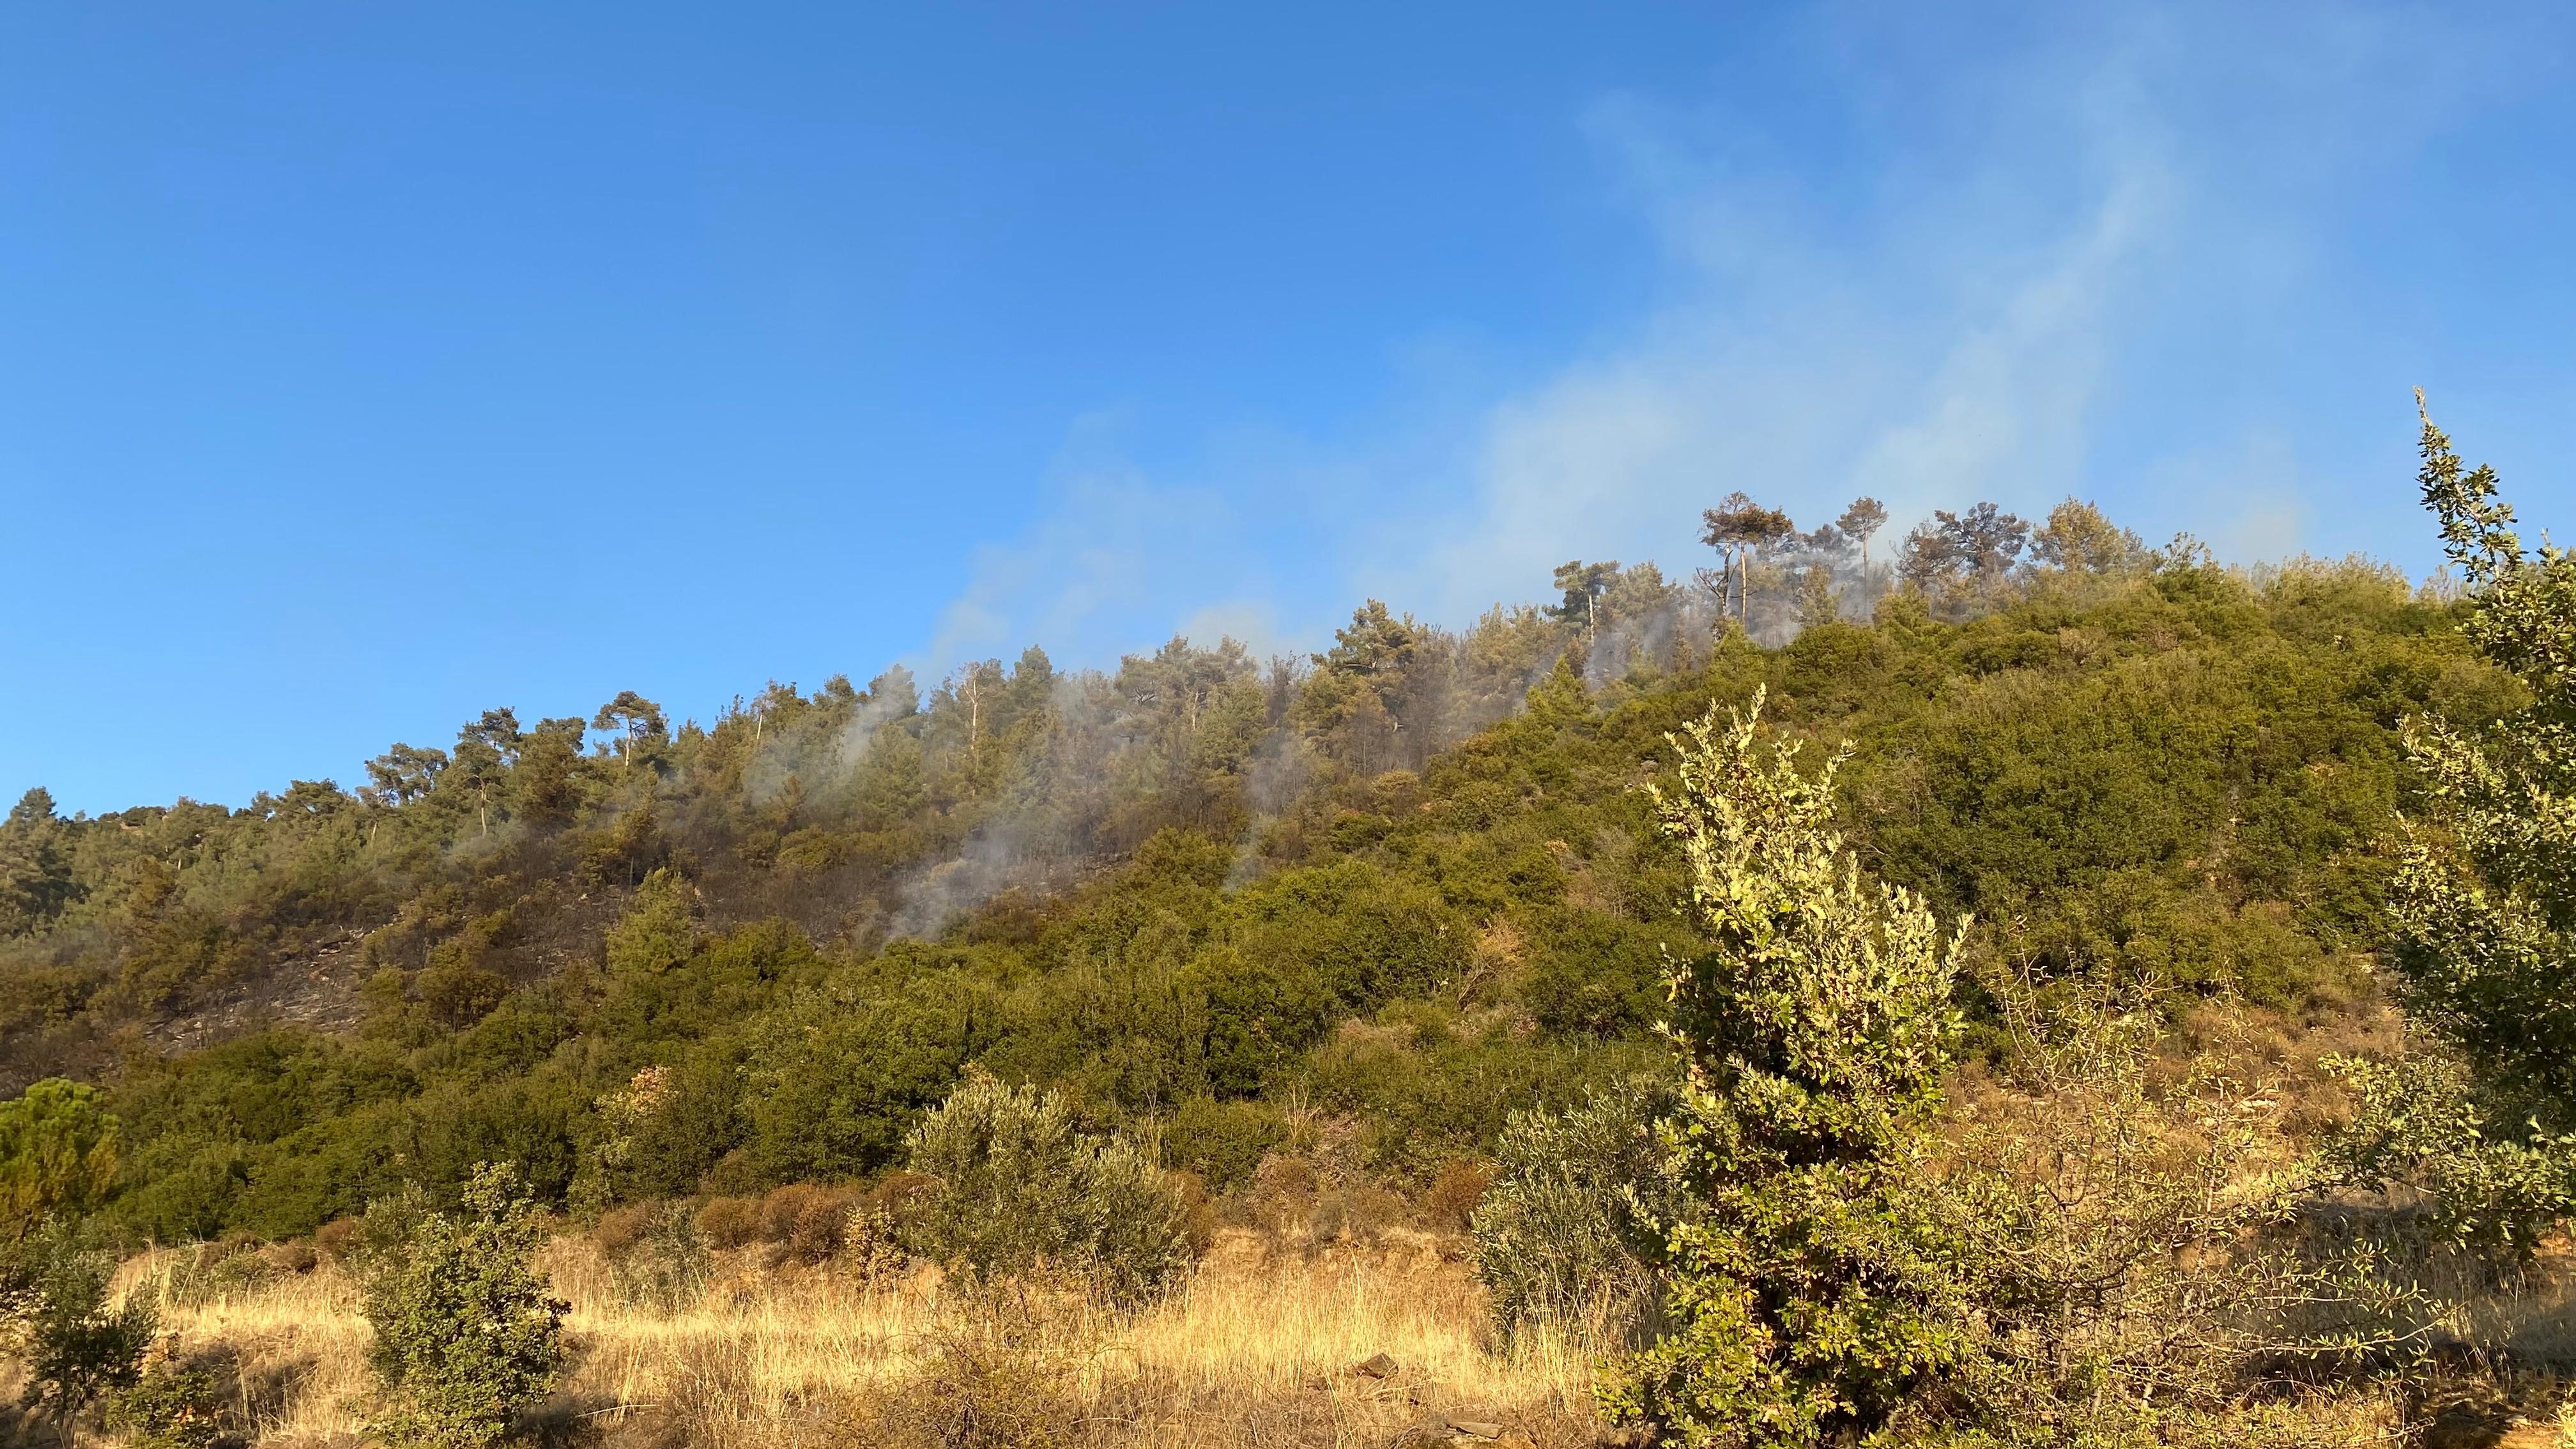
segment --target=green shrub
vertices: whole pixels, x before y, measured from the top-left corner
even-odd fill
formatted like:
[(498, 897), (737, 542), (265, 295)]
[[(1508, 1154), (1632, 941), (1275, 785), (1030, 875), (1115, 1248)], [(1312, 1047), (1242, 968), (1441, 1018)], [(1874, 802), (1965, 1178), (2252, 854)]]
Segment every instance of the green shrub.
[(1558, 906), (1528, 912), (1528, 955), (1518, 993), (1539, 1025), (1553, 1034), (1606, 1038), (1633, 1036), (1663, 1016), (1662, 948), (1670, 935), (1602, 912)]
[(1286, 1127), (1276, 1109), (1258, 1102), (1222, 1102), (1206, 1097), (1192, 1097), (1181, 1102), (1161, 1134), (1165, 1163), (1174, 1168), (1197, 1173), (1212, 1192), (1228, 1192), (1249, 1181), (1265, 1155), (1287, 1138)]
[(162, 1357), (146, 1366), (136, 1383), (109, 1396), (105, 1413), (107, 1428), (121, 1436), (126, 1449), (213, 1449), (223, 1438), (220, 1410), (221, 1386), (218, 1375), (208, 1366)]
[(67, 1445), (72, 1421), (103, 1394), (134, 1385), (156, 1326), (156, 1313), (139, 1295), (112, 1308), (109, 1289), (115, 1266), (114, 1256), (95, 1247), (74, 1223), (57, 1218), (20, 1246), (12, 1275), (24, 1291), (24, 1354), (28, 1381), (21, 1397), (26, 1409), (50, 1415)]
[(58, 1078), (36, 1081), (18, 1097), (0, 1101), (0, 1240), (22, 1240), (53, 1214), (83, 1212), (106, 1193), (117, 1176), (121, 1144), (118, 1120), (104, 1111), (102, 1099), (95, 1088)]
[(2351, 1120), (2321, 1146), (2320, 1156), (2335, 1182), (2413, 1204), (2407, 1212), (2389, 1215), (2385, 1226), (2416, 1250), (2447, 1250), (2500, 1276), (2528, 1266), (2545, 1237), (2576, 1210), (2576, 1138), (2532, 1130), (2500, 1134), (2490, 1131), (2491, 1102), (2483, 1100), (2468, 1069), (2455, 1055), (2425, 1043), (2391, 1061), (2339, 1056), (2325, 1063), (2354, 1099)]
[(399, 1250), (370, 1253), (364, 1277), (363, 1307), (376, 1336), (373, 1363), (392, 1410), (378, 1428), (392, 1443), (432, 1449), (474, 1449), (498, 1440), (520, 1414), (543, 1400), (563, 1367), (560, 1321), (567, 1305), (550, 1297), (531, 1260), (544, 1235), (544, 1221), (509, 1167), (484, 1164), (474, 1168), (463, 1195), (462, 1214), (413, 1213), (397, 1204), (385, 1213), (388, 1224), (411, 1218)]
[(906, 1249), (986, 1275), (1026, 1272), (1044, 1263), (1092, 1272), (1116, 1296), (1133, 1299), (1148, 1294), (1187, 1262), (1186, 1204), (1178, 1187), (1157, 1168), (1147, 1150), (1123, 1138), (1102, 1139), (1080, 1131), (1069, 1106), (1056, 1094), (1009, 1087), (978, 1069), (913, 1131), (908, 1143), (912, 1169), (938, 1180), (901, 1218)]
[(2566, 985), (2576, 961), (2576, 874), (2569, 871), (2569, 821), (2576, 818), (2576, 571), (2576, 553), (2546, 543), (2531, 555), (2511, 528), (2515, 511), (2496, 497), (2495, 475), (2486, 467), (2467, 474), (2443, 433), (2423, 422), (2423, 497), (2441, 518), (2447, 551), (2472, 589), (2461, 630), (2489, 662), (2516, 676), (2531, 694), (2529, 706), (2485, 728), (2436, 719), (2410, 721), (2405, 742), (2425, 793), (2425, 819), (2410, 824), (2390, 904), (2392, 956), (2411, 989), (2412, 1003), (2495, 1087), (2525, 1093), (2564, 1119), (2576, 1119), (2576, 1002)]
[(684, 878), (665, 868), (657, 868), (647, 875), (630, 900), (624, 916), (604, 934), (604, 948), (608, 970), (616, 976), (648, 976), (666, 972), (689, 960), (702, 945), (697, 920), (699, 905), (695, 891)]
[(458, 1031), (482, 1021), (500, 1006), (510, 991), (507, 980), (484, 968), (446, 963), (421, 972), (418, 982), (421, 1000), (431, 1019), (450, 1031)]
[(1681, 1200), (1652, 1123), (1671, 1107), (1671, 1088), (1643, 1078), (1617, 1090), (1594, 1093), (1566, 1112), (1515, 1112), (1497, 1142), (1496, 1174), (1470, 1218), (1479, 1269), (1499, 1323), (1507, 1330), (1535, 1321), (1590, 1324), (1615, 1335), (1650, 1324), (1662, 1290), (1656, 1224), (1681, 1220)]
[(1701, 1209), (1692, 1220), (1657, 1224), (1665, 1241), (1667, 1331), (1604, 1386), (1605, 1407), (1683, 1445), (1803, 1446), (1876, 1434), (1916, 1392), (1964, 1358), (1968, 1331), (1942, 1206), (1912, 1171), (1925, 1155), (1954, 1019), (1949, 1003), (1959, 945), (1912, 896), (1863, 877), (1833, 826), (1835, 760), (1813, 778), (1795, 768), (1795, 745), (1765, 739), (1760, 695), (1725, 728), (1713, 713), (1687, 727), (1676, 792), (1653, 792), (1664, 831), (1681, 846), (1691, 873), (1691, 905), (1711, 949), (1671, 968), (1670, 1034), (1689, 1071), (1660, 1134), (1681, 1189)]

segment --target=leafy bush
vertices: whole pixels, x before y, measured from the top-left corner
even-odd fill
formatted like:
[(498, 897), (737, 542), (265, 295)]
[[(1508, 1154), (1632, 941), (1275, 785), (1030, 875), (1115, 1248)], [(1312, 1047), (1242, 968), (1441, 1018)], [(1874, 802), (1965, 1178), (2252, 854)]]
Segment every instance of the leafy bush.
[(2337, 1057), (2326, 1064), (2353, 1097), (2353, 1117), (2319, 1152), (2336, 1182), (2411, 1203), (2408, 1209), (2384, 1215), (2381, 1223), (2420, 1250), (2447, 1249), (2502, 1276), (2528, 1265), (2548, 1232), (2576, 1210), (2576, 1139), (2533, 1130), (2498, 1135), (2488, 1130), (2489, 1108), (2459, 1058), (2429, 1043), (2392, 1060)]
[(115, 1307), (109, 1303), (115, 1258), (88, 1242), (77, 1224), (57, 1218), (21, 1245), (16, 1274), (26, 1293), (23, 1331), (28, 1381), (21, 1398), (26, 1408), (51, 1415), (67, 1445), (72, 1421), (103, 1394), (135, 1384), (158, 1321), (154, 1309), (138, 1295)]
[(121, 1436), (127, 1449), (213, 1449), (223, 1438), (220, 1404), (221, 1383), (215, 1371), (206, 1365), (179, 1361), (165, 1355), (146, 1365), (136, 1383), (109, 1396), (105, 1414), (107, 1428)]
[(485, 1164), (475, 1168), (464, 1190), (461, 1215), (433, 1212), (415, 1215), (398, 1206), (385, 1213), (389, 1224), (410, 1217), (399, 1251), (371, 1253), (363, 1282), (364, 1314), (375, 1332), (374, 1367), (391, 1403), (391, 1414), (377, 1427), (393, 1443), (431, 1449), (478, 1449), (501, 1438), (520, 1414), (543, 1400), (555, 1382), (565, 1359), (559, 1324), (567, 1305), (551, 1297), (531, 1261), (546, 1228), (512, 1168)]
[(1497, 1319), (1507, 1330), (1535, 1321), (1588, 1324), (1614, 1338), (1652, 1323), (1661, 1292), (1659, 1224), (1679, 1223), (1685, 1210), (1653, 1123), (1673, 1105), (1670, 1087), (1643, 1078), (1617, 1090), (1593, 1093), (1566, 1112), (1516, 1112), (1497, 1142), (1496, 1174), (1471, 1216), (1478, 1266)]
[(2576, 1213), (2576, 1007), (2566, 987), (2576, 956), (2576, 875), (2569, 872), (2570, 821), (2576, 821), (2576, 554), (2547, 543), (2527, 553), (2490, 468), (2467, 471), (2442, 432), (2423, 417), (2421, 495), (2440, 520), (2446, 552), (2470, 588), (2459, 631), (2522, 698), (2451, 694), (2466, 718), (2410, 718), (2404, 747), (2420, 778), (2424, 810), (2406, 826), (2387, 906), (2389, 944), (2415, 1015), (2441, 1042), (2386, 1061), (2347, 1059), (2329, 1063), (2352, 1093), (2355, 1115), (2321, 1154), (2338, 1184), (2386, 1193), (2386, 1211), (2342, 1214), (2353, 1261), (2366, 1275), (2363, 1321), (2400, 1331), (2439, 1300), (2487, 1289), (2527, 1268), (2541, 1239)]
[(1703, 957), (1673, 964), (1669, 1033), (1690, 1071), (1660, 1134), (1682, 1191), (1703, 1208), (1692, 1220), (1660, 1224), (1667, 1262), (1666, 1335), (1629, 1361), (1604, 1389), (1605, 1406), (1618, 1416), (1644, 1419), (1681, 1444), (1805, 1445), (1881, 1429), (1919, 1386), (1961, 1358), (1965, 1333), (1941, 1211), (1910, 1171), (1924, 1154), (1953, 1022), (1949, 1003), (1958, 946), (1911, 895), (1863, 878), (1832, 825), (1834, 760), (1812, 778), (1795, 768), (1796, 745), (1763, 738), (1760, 696), (1725, 729), (1713, 712), (1687, 727), (1678, 792), (1653, 794), (1664, 829), (1681, 846), (1690, 869), (1692, 910), (1713, 945)]
[(694, 890), (685, 879), (667, 869), (657, 868), (647, 875), (630, 900), (627, 911), (605, 934), (604, 947), (608, 969), (619, 976), (652, 975), (672, 970), (695, 954), (701, 943), (696, 919), (700, 909)]
[(2576, 554), (2545, 543), (2536, 556), (2526, 554), (2488, 468), (2465, 474), (2443, 433), (2423, 421), (2423, 497), (2441, 518), (2447, 551), (2473, 589), (2461, 630), (2489, 661), (2515, 676), (2531, 693), (2528, 707), (2479, 732), (2437, 719), (2410, 724), (2406, 747), (2423, 780), (2428, 819), (2410, 828), (2391, 903), (2393, 952), (2420, 1013), (2499, 1086), (2532, 1096), (2562, 1117), (2576, 1118), (2576, 1002), (2565, 986), (2576, 965), (2576, 873), (2570, 873), (2570, 821), (2576, 819)]
[(1265, 1155), (1287, 1138), (1286, 1126), (1275, 1108), (1256, 1102), (1222, 1102), (1206, 1097), (1193, 1097), (1183, 1101), (1163, 1128), (1162, 1145), (1167, 1165), (1197, 1173), (1212, 1191), (1227, 1192), (1249, 1181)]
[(1544, 1029), (1561, 1034), (1610, 1038), (1635, 1035), (1663, 1015), (1661, 937), (1671, 934), (1597, 912), (1554, 907), (1531, 912), (1530, 957), (1519, 991), (1534, 1018)]
[(918, 1254), (990, 1275), (1020, 1272), (1048, 1263), (1094, 1273), (1114, 1296), (1133, 1299), (1149, 1293), (1184, 1265), (1189, 1255), (1184, 1195), (1154, 1164), (1151, 1153), (1125, 1138), (1099, 1138), (1079, 1130), (1070, 1107), (1057, 1094), (1007, 1086), (988, 1074), (974, 1070), (947, 1102), (927, 1116), (908, 1139), (911, 1167), (939, 1183), (902, 1216), (905, 1246)]
[(106, 1193), (116, 1177), (120, 1148), (119, 1126), (94, 1088), (57, 1078), (34, 1082), (19, 1097), (0, 1102), (0, 1240), (22, 1240), (53, 1213), (80, 1213)]

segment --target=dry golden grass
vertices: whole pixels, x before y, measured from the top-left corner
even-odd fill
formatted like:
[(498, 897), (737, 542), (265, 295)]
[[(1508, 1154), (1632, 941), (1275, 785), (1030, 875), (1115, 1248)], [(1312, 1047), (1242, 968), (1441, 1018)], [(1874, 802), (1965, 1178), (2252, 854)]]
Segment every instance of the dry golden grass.
[[(848, 1445), (913, 1449), (1182, 1449), (1226, 1445), (1393, 1445), (1405, 1427), (1439, 1415), (1497, 1423), (1522, 1447), (1591, 1444), (1604, 1428), (1591, 1413), (1593, 1347), (1557, 1336), (1506, 1338), (1490, 1329), (1484, 1295), (1453, 1237), (1386, 1228), (1362, 1240), (1320, 1242), (1297, 1227), (1223, 1229), (1192, 1274), (1144, 1310), (1117, 1311), (1067, 1283), (1026, 1282), (979, 1288), (921, 1266), (869, 1274), (847, 1262), (762, 1266), (758, 1247), (728, 1253), (701, 1303), (674, 1313), (625, 1305), (597, 1244), (577, 1235), (553, 1240), (542, 1263), (566, 1301), (574, 1367), (534, 1428), (537, 1443), (605, 1449), (812, 1449)], [(358, 1445), (369, 1413), (368, 1336), (350, 1279), (328, 1264), (193, 1299), (166, 1289), (182, 1249), (128, 1262), (126, 1289), (160, 1295), (164, 1325), (184, 1352), (230, 1358), (241, 1386), (231, 1411), (265, 1449)], [(2475, 1372), (2437, 1396), (2402, 1394), (2392, 1384), (2267, 1405), (2177, 1428), (2174, 1445), (2340, 1449), (2436, 1441), (2435, 1420), (2470, 1401), (2482, 1426), (2516, 1425), (2508, 1449), (2534, 1449), (2563, 1432), (2553, 1413), (2568, 1398), (2555, 1381), (2506, 1396), (2493, 1376)], [(2516, 1316), (2526, 1331), (2564, 1315), (2555, 1295)], [(1383, 1379), (1353, 1369), (1381, 1352), (1399, 1366)]]
[[(1437, 1411), (1503, 1423), (1534, 1442), (1571, 1442), (1590, 1436), (1590, 1353), (1562, 1339), (1507, 1341), (1489, 1330), (1482, 1291), (1451, 1240), (1394, 1230), (1370, 1244), (1298, 1245), (1247, 1229), (1224, 1230), (1194, 1274), (1149, 1308), (1119, 1312), (1063, 1285), (1014, 1285), (978, 1291), (923, 1268), (866, 1277), (839, 1266), (761, 1268), (740, 1254), (696, 1307), (667, 1314), (620, 1305), (605, 1262), (587, 1239), (557, 1238), (544, 1261), (568, 1314), (576, 1365), (546, 1416), (550, 1438), (638, 1444), (746, 1445), (944, 1441), (1161, 1445), (1381, 1442), (1405, 1424)], [(349, 1279), (327, 1264), (192, 1303), (163, 1296), (163, 1322), (185, 1352), (230, 1352), (242, 1368), (243, 1401), (234, 1407), (264, 1446), (353, 1444), (367, 1415), (367, 1334)], [(159, 1293), (168, 1253), (129, 1262), (124, 1275), (132, 1290)], [(1400, 1366), (1384, 1379), (1353, 1372), (1353, 1364), (1383, 1352)], [(1017, 1392), (1030, 1397), (1023, 1425), (988, 1401)]]
[(120, 1286), (156, 1296), (163, 1332), (175, 1335), (183, 1352), (224, 1352), (236, 1363), (236, 1401), (229, 1410), (265, 1444), (336, 1443), (354, 1440), (363, 1423), (362, 1404), (370, 1386), (365, 1356), (372, 1334), (358, 1314), (356, 1290), (346, 1277), (329, 1269), (277, 1277), (242, 1291), (195, 1302), (176, 1300), (166, 1292), (169, 1271), (190, 1248), (147, 1254), (123, 1265)]

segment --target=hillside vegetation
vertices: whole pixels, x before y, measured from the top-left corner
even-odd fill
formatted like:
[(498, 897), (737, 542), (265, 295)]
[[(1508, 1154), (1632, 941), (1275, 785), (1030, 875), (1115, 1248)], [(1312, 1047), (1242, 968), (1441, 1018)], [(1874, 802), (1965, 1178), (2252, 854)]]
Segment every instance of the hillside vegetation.
[[(685, 1271), (694, 1305), (728, 1246), (821, 1264), (873, 1252), (1039, 1275), (1076, 1257), (1146, 1268), (1092, 1281), (1085, 1312), (1200, 1313), (1157, 1287), (1217, 1234), (1318, 1246), (1405, 1223), (1454, 1278), (1472, 1214), (1500, 1320), (1455, 1331), (1515, 1360), (1551, 1435), (1588, 1433), (1590, 1375), (1530, 1369), (1542, 1322), (1620, 1363), (1603, 1402), (1687, 1442), (1784, 1443), (1980, 1418), (2027, 1394), (2034, 1442), (2115, 1442), (2086, 1393), (2206, 1406), (2358, 1383), (2313, 1440), (2423, 1407), (2431, 1380), (2377, 1376), (2459, 1336), (2416, 1258), (2370, 1291), (2300, 1238), (2301, 1369), (2284, 1370), (2248, 1314), (2139, 1265), (2229, 1257), (2292, 1219), (2238, 1200), (2381, 1212), (2351, 1190), (2407, 1175), (2386, 1152), (2330, 1183), (2313, 1164), (2360, 1111), (2418, 1100), (2369, 1064), (2484, 1062), (2411, 1047), (2380, 963), (2439, 957), (2409, 922), (2431, 866), (2400, 821), (2441, 805), (2406, 741), (2422, 718), (2471, 738), (2533, 704), (2532, 675), (2480, 632), (2478, 599), (2362, 560), (2223, 567), (2187, 540), (2153, 551), (2078, 502), (2031, 526), (1989, 506), (1936, 518), (1872, 564), (1873, 504), (1811, 533), (1737, 495), (1706, 515), (1719, 566), (1682, 585), (1650, 565), (1568, 563), (1549, 606), (1498, 610), (1458, 633), (1364, 605), (1324, 654), (1272, 662), (1179, 640), (1106, 673), (1058, 671), (1041, 651), (962, 667), (923, 696), (907, 672), (765, 689), (700, 725), (628, 692), (585, 717), (486, 712), (441, 749), (394, 745), (357, 789), (303, 780), (236, 810), (186, 801), (66, 820), (31, 790), (0, 828), (0, 1061), (13, 1085), (69, 1076), (115, 1139), (80, 1207), (124, 1243), (287, 1242), (477, 1201), (492, 1234), (559, 1213), (625, 1273)], [(1748, 1274), (1757, 1296), (1818, 1266), (1799, 1211), (1820, 1163), (1881, 1221), (1838, 1249), (1877, 1367), (1750, 1365), (1718, 1387), (1709, 1341), (1805, 1332), (1798, 1303), (1717, 1310), (1707, 1275)], [(1840, 872), (1845, 848), (1861, 893), (1763, 906), (1847, 939), (1936, 931), (1948, 945), (1887, 980), (1799, 975), (1740, 883)], [(2201, 1199), (2040, 1212), (2005, 1167), (2202, 1184)], [(974, 1206), (968, 1184), (1013, 1152), (1092, 1205)], [(2170, 1288), (2174, 1321), (2233, 1345), (2207, 1354), (2120, 1336)], [(1994, 1356), (1956, 1335), (2021, 1322), (2060, 1359)], [(2141, 1295), (2080, 1311), (2065, 1297), (2090, 1262)], [(1927, 1286), (1924, 1253), (2023, 1285)], [(1872, 1032), (1918, 1044), (1845, 1070), (1828, 1060)], [(2141, 1410), (2119, 1432), (2175, 1443), (2203, 1430)], [(1776, 739), (1806, 750), (1754, 795), (1755, 758)], [(1740, 992), (1757, 958), (1789, 973), (1758, 1011)], [(868, 1314), (912, 1312), (874, 1257)], [(1542, 1256), (1578, 1242), (1595, 1255), (1547, 1280)], [(1773, 1222), (1757, 1253), (1729, 1214)]]

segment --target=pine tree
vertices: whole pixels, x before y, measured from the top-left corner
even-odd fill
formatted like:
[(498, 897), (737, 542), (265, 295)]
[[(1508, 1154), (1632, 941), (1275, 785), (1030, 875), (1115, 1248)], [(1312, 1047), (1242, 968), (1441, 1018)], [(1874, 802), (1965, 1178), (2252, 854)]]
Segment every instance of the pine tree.
[(66, 830), (49, 792), (41, 787), (28, 789), (0, 826), (0, 938), (35, 932), (46, 926), (70, 903), (83, 894), (62, 843)]

